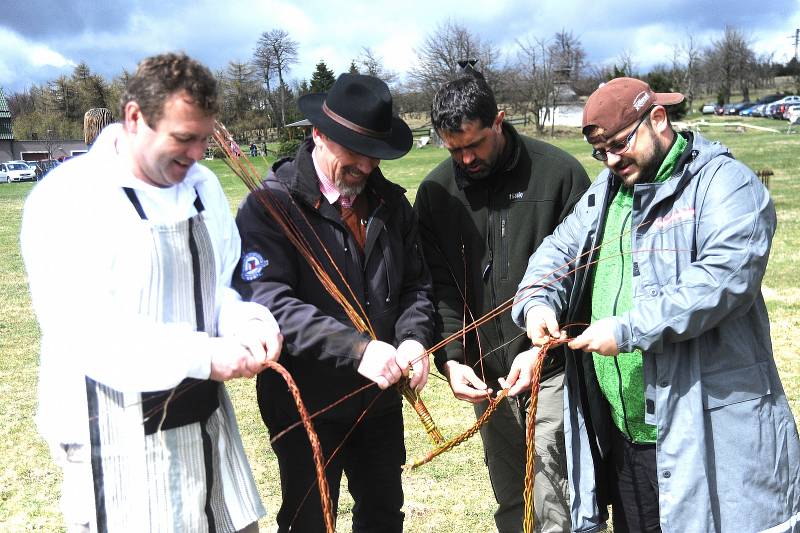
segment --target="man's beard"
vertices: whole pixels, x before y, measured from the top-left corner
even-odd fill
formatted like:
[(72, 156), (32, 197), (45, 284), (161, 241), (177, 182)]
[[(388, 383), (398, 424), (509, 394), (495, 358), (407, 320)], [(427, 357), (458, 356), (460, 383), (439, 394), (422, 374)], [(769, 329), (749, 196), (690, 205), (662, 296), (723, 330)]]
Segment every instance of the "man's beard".
[(657, 142), (653, 142), (651, 153), (643, 157), (647, 158), (643, 161), (639, 159), (623, 158), (614, 166), (621, 169), (631, 161), (635, 162), (639, 170), (638, 174), (634, 181), (628, 181), (628, 177), (620, 176), (625, 186), (630, 187), (637, 183), (648, 183), (654, 180), (662, 163), (667, 155), (667, 150)]
[(460, 163), (456, 162), (456, 164), (462, 173), (470, 179), (475, 180), (481, 180), (486, 178), (492, 174), (493, 166), (494, 165), (482, 160), (477, 160), (481, 168), (478, 172), (470, 172), (465, 166)]
[[(369, 177), (360, 171), (351, 167), (345, 167), (341, 173), (337, 173), (334, 177), (334, 185), (341, 196), (354, 197), (360, 194), (366, 186)], [(355, 175), (363, 178), (358, 184), (347, 183), (344, 178), (347, 174), (351, 176)]]

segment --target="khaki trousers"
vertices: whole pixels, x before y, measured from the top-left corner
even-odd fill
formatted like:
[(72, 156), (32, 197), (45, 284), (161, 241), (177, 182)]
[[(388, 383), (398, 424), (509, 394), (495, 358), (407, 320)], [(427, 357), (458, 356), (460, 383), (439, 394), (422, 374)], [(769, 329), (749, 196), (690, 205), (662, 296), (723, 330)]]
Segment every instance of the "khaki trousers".
[[(536, 455), (534, 485), (535, 531), (545, 533), (570, 531), (569, 495), (566, 474), (566, 458), (563, 428), (563, 372), (541, 383), (537, 410), (535, 448)], [(531, 401), (527, 396), (523, 399), (509, 398), (500, 405), (497, 410), (480, 431), (483, 443), (485, 460), (498, 507), (495, 513), (495, 522), (499, 533), (516, 533), (522, 531), (524, 481), (526, 458), (525, 427), (526, 411)], [(475, 405), (476, 416), (481, 416), (489, 403), (483, 402)], [(490, 383), (490, 387), (499, 391), (497, 383)]]

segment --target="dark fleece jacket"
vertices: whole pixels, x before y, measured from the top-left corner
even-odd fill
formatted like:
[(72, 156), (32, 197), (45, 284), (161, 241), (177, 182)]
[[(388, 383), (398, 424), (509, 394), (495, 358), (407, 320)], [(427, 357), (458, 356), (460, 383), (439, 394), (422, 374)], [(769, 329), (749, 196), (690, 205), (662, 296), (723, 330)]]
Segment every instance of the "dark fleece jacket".
[[(410, 337), (430, 348), (433, 334), (433, 311), (430, 276), (418, 245), (416, 217), (401, 187), (386, 180), (378, 168), (369, 176), (366, 191), (374, 208), (366, 224), (366, 242), (363, 255), (336, 208), (321, 195), (311, 155), (313, 144), (309, 141), (300, 146), (296, 158), (277, 161), (264, 183), (292, 223), (301, 230), (320, 262), (344, 294), (355, 298), (356, 307), (365, 310), (378, 339), (396, 345)], [(356, 372), (369, 338), (355, 329), (343, 309), (323, 287), (307, 262), (294, 247), (262, 205), (254, 193), (250, 193), (235, 218), (242, 238), (243, 257), (257, 257), (261, 271), (256, 277), (252, 270), (241, 269), (234, 276), (233, 285), (245, 298), (267, 306), (275, 316), (285, 340), (280, 361), (294, 377), (309, 411), (313, 412), (370, 382)], [(272, 430), (297, 420), (296, 409), (284, 383), (275, 372), (264, 372), (258, 376), (258, 395), (263, 418)], [(351, 423), (381, 392), (373, 386), (324, 414), (319, 418)], [(400, 394), (393, 388), (382, 393), (370, 410), (371, 416), (400, 406)], [(321, 240), (352, 291), (347, 290), (320, 245)]]
[[(434, 283), (434, 302), (437, 307), (437, 330), (444, 338), (514, 297), (530, 256), (539, 245), (571, 211), (589, 185), (588, 175), (577, 160), (562, 150), (541, 141), (519, 135), (510, 124), (504, 122), (503, 129), (507, 145), (492, 174), (485, 179), (471, 180), (463, 175), (451, 159), (442, 162), (425, 178), (417, 193), (415, 207), (420, 219), (420, 237)], [(463, 339), (452, 342), (436, 354), (436, 363), (441, 371), (445, 360), (454, 360), (474, 366), (480, 377), (479, 355), (484, 354), (483, 369), (485, 378), (490, 380), (506, 376), (516, 355), (530, 347), (530, 342), (507, 312), (479, 328), (479, 336), (471, 332)], [(556, 356), (549, 359), (543, 370), (543, 376), (553, 375), (563, 367), (563, 352), (555, 351)]]

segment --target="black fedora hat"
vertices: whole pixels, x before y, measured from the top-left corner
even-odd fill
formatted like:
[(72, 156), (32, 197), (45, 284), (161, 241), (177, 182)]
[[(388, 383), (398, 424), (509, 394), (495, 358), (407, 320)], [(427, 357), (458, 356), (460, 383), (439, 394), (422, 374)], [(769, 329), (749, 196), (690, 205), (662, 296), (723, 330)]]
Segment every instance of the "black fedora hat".
[(409, 151), (413, 142), (411, 130), (403, 120), (392, 115), (392, 97), (386, 84), (378, 78), (365, 75), (344, 73), (339, 76), (329, 92), (308, 94), (301, 97), (298, 102), (298, 106), (306, 118), (323, 133), (337, 143), (357, 153), (381, 160), (399, 159)]

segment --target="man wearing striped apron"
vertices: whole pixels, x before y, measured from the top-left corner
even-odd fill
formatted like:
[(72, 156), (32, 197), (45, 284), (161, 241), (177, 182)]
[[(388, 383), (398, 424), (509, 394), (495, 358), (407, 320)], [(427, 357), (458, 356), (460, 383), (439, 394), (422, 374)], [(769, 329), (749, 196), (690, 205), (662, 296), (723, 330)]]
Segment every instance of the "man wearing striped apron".
[(88, 154), (60, 166), (32, 192), (25, 205), (21, 241), (34, 304), (42, 331), (38, 425), (63, 473), (62, 509), (69, 531), (257, 531), (257, 520), (264, 515), (223, 380), (253, 376), (280, 353), (282, 340), (276, 323), (266, 307), (242, 301), (228, 284), (239, 255), (240, 239), (218, 180), (208, 169), (194, 163), (203, 157), (218, 109), (216, 83), (208, 69), (183, 54), (164, 54), (143, 60), (122, 97), (122, 123), (106, 127)]

